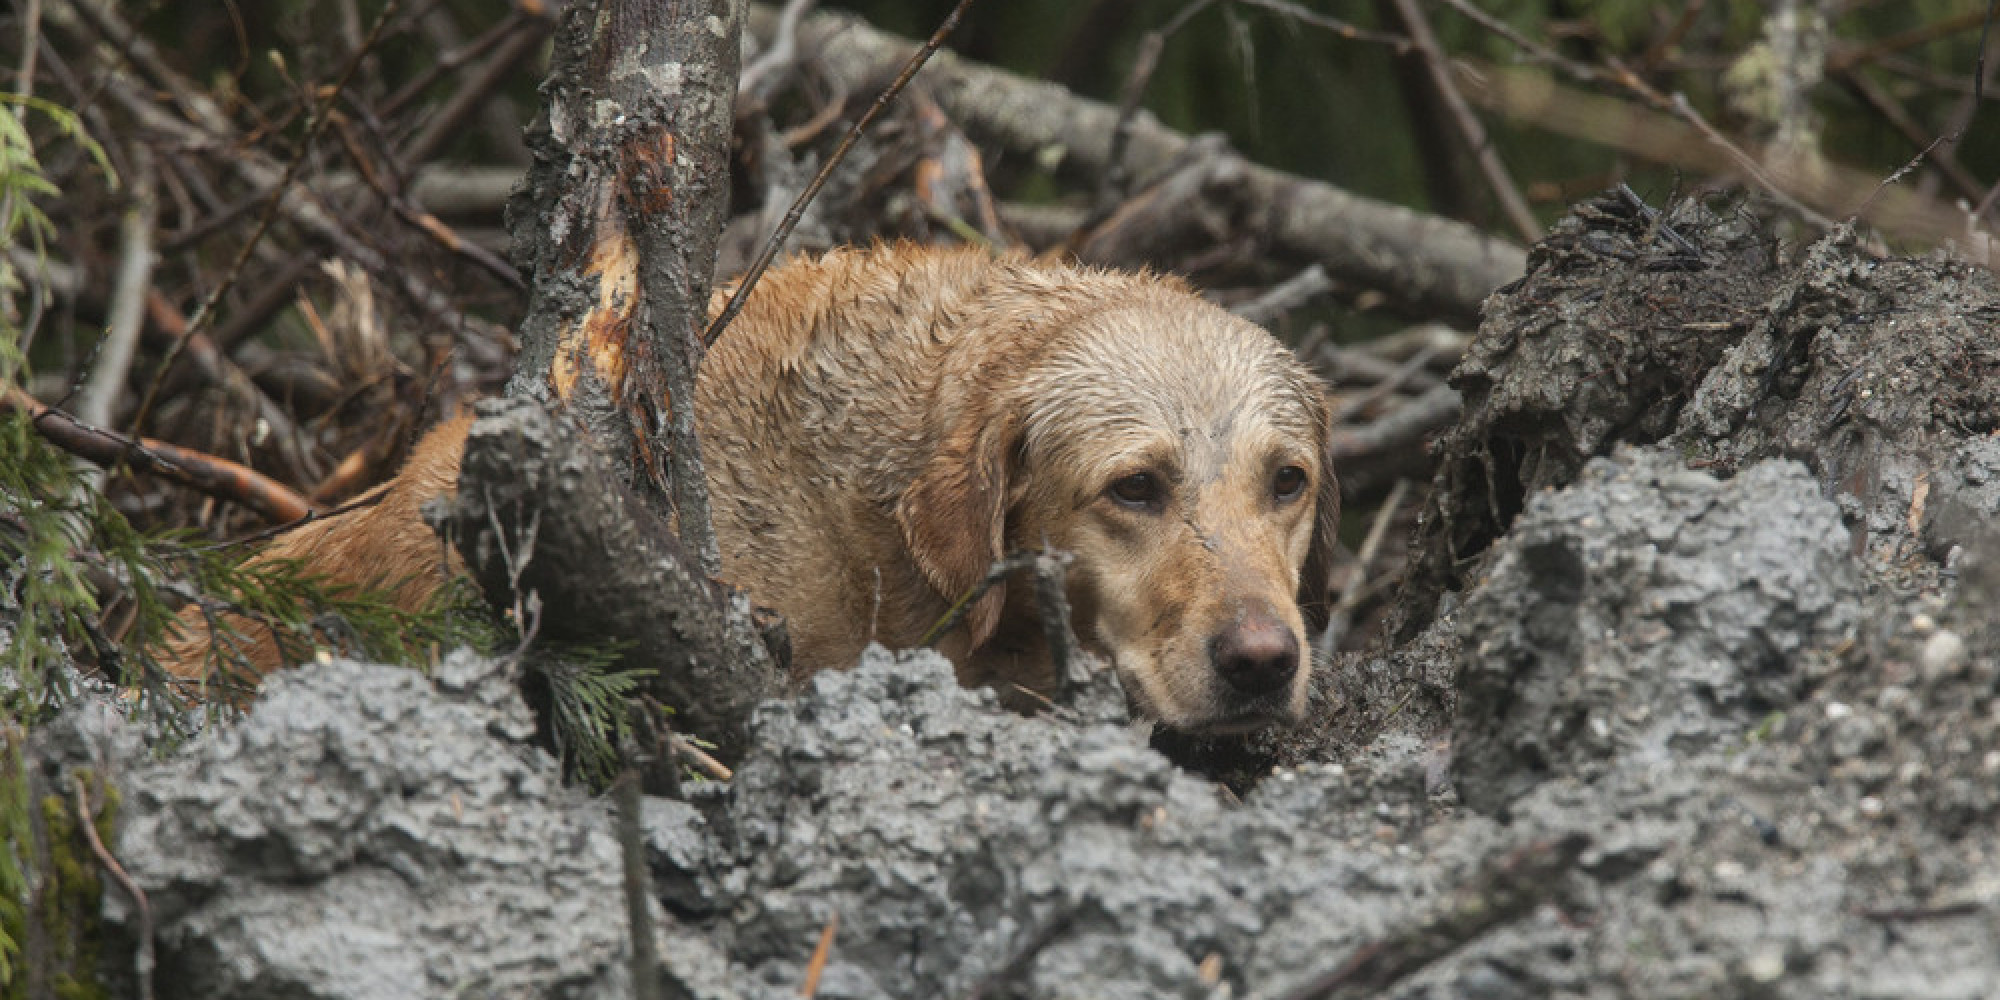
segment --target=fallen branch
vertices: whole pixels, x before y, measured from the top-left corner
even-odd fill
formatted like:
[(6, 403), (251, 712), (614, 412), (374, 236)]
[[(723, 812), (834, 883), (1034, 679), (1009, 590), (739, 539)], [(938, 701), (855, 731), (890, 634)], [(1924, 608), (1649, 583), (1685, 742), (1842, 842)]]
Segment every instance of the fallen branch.
[[(75, 408), (80, 422), (97, 426), (111, 426), (118, 401), (123, 399), (145, 317), (145, 300), (152, 283), (158, 211), (155, 170), (150, 150), (143, 142), (131, 144), (127, 152), (131, 162), (126, 174), (131, 200), (122, 214), (119, 265), (111, 296), (107, 328), (86, 383), (76, 400)], [(93, 486), (101, 486), (101, 474), (94, 479)]]
[[(1327, 184), (1245, 162), (1243, 189), (1275, 251), (1301, 266), (1318, 261), (1341, 284), (1382, 290), (1404, 312), (1470, 321), (1487, 293), (1522, 274), (1526, 256), (1519, 246), (1481, 234), (1466, 225), (1357, 196)], [(1030, 157), (1050, 151), (1061, 152), (1064, 166), (1096, 178), (1109, 169), (1118, 108), (1077, 96), (1062, 88), (940, 53), (925, 72), (929, 91), (950, 116), (973, 134)], [(851, 16), (823, 12), (807, 19), (799, 31), (800, 43), (832, 78), (849, 87), (864, 87), (893, 73), (916, 47), (915, 43), (879, 31)], [(1131, 127), (1124, 159), (1134, 176), (1149, 177), (1179, 160), (1190, 139), (1141, 111)], [(765, 38), (774, 30), (776, 11), (759, 5), (752, 8), (752, 31)]]
[(27, 414), (36, 432), (55, 446), (106, 468), (121, 463), (132, 471), (155, 475), (213, 497), (240, 504), (273, 523), (297, 522), (312, 515), (311, 504), (287, 487), (255, 471), (232, 462), (150, 438), (134, 438), (84, 424), (69, 414), (47, 406), (11, 384), (0, 390), (0, 408)]

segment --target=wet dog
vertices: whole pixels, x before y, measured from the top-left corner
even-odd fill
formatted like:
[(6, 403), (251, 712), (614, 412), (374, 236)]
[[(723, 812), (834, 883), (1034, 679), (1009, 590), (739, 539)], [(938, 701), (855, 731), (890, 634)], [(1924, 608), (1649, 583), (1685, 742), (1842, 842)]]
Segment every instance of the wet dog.
[[(1268, 333), (1206, 302), (1175, 280), (960, 249), (892, 245), (795, 261), (767, 274), (700, 369), (696, 409), (726, 578), (787, 618), (800, 672), (851, 665), (868, 642), (912, 647), (1009, 551), (1048, 545), (1074, 553), (1068, 588), (1079, 642), (1112, 665), (1141, 713), (1180, 730), (1234, 732), (1297, 719), (1304, 706), (1310, 662), (1306, 627), (1321, 623), (1340, 495), (1327, 456), (1327, 407), (1319, 381)], [(417, 606), (440, 585), (438, 544), (416, 512), (426, 498), (453, 490), (468, 419), (433, 430), (375, 506), (285, 535), (263, 557), (298, 558), (335, 581), (394, 585), (403, 604)], [(965, 683), (1047, 694), (1057, 685), (1029, 582), (1018, 579), (989, 590), (938, 644)], [(189, 641), (170, 657), (184, 672), (199, 671), (204, 640)], [(275, 667), (275, 648), (253, 649), (258, 668)]]

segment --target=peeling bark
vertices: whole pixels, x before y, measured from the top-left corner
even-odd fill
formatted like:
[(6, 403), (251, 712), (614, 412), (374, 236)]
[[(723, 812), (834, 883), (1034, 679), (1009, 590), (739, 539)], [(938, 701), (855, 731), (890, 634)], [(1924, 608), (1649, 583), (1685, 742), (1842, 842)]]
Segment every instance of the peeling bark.
[(693, 424), (693, 378), (719, 234), (728, 208), (727, 156), (744, 10), (740, 0), (689, 0), (667, 4), (608, 0), (567, 9), (557, 33), (542, 114), (529, 132), (534, 164), (508, 206), (517, 266), (534, 275), (530, 306), (521, 330), (523, 349), (507, 394), (565, 404), (604, 450), (617, 473), (657, 513), (678, 519), (683, 538), (711, 573), (718, 562)]

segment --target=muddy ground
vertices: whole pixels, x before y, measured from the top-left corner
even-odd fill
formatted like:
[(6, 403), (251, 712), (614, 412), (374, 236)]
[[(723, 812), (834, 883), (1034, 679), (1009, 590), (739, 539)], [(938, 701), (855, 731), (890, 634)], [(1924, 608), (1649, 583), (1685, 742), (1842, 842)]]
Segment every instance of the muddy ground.
[[(1941, 259), (1874, 259), (1839, 234), (1806, 247), (1780, 247), (1743, 213), (1683, 206), (1662, 219), (1613, 197), (1582, 208), (1534, 252), (1526, 278), (1494, 295), (1456, 384), (1465, 417), (1442, 441), (1391, 649), (1325, 665), (1307, 727), (1246, 745), (1162, 741), (1102, 713), (1020, 718), (956, 684), (933, 656), (880, 654), (761, 710), (735, 781), (647, 803), (645, 833), (668, 997), (797, 997), (821, 931), (839, 917), (818, 997), (1989, 997), (2000, 989), (2000, 625), (2000, 290), (1989, 273)], [(163, 761), (105, 708), (80, 709), (38, 735), (45, 769), (91, 763), (125, 791), (115, 851), (149, 898), (147, 919), (107, 884), (105, 974), (129, 987), (136, 937), (151, 923), (159, 997), (622, 996), (630, 992), (619, 858), (609, 806), (561, 783), (504, 665), (457, 654), (432, 676), (344, 662), (282, 676), (244, 720)]]

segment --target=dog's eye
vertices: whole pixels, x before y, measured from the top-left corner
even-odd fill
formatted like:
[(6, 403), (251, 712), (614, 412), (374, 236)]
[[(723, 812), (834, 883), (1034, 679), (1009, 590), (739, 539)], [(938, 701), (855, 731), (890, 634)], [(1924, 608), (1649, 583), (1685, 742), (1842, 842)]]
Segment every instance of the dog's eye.
[(1285, 466), (1277, 472), (1274, 482), (1274, 492), (1276, 499), (1282, 502), (1294, 500), (1302, 494), (1307, 477), (1305, 471), (1297, 466)]
[(1110, 484), (1108, 492), (1112, 499), (1121, 506), (1136, 510), (1154, 510), (1162, 505), (1162, 487), (1160, 478), (1149, 472), (1141, 472), (1119, 478)]

